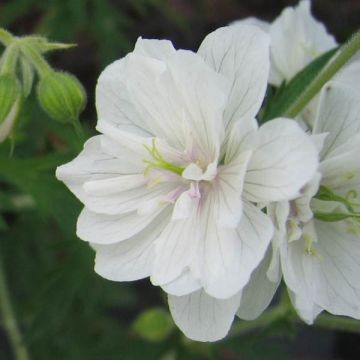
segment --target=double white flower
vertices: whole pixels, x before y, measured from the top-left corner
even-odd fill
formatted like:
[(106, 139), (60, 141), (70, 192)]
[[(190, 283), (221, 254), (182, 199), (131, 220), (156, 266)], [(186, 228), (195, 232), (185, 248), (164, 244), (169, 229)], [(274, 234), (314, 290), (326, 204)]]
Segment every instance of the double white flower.
[[(360, 87), (360, 62), (355, 62), (348, 67), (332, 81), (327, 84), (321, 92), (319, 109), (312, 133), (321, 148), (319, 171), (312, 180), (303, 190), (303, 195), (291, 202), (284, 202), (271, 206), (271, 211), (278, 225), (273, 244), (274, 256), (268, 275), (276, 284), (281, 269), (295, 307), (302, 318), (310, 324), (323, 309), (338, 315), (345, 315), (360, 319), (360, 228), (359, 217), (360, 195)], [(349, 214), (347, 207), (340, 201), (324, 201), (313, 198), (320, 185), (347, 200), (355, 214), (343, 220), (331, 222), (320, 220), (341, 214)]]
[(78, 221), (77, 233), (80, 238), (91, 243), (96, 252), (96, 272), (108, 279), (119, 281), (130, 281), (150, 276), (152, 283), (161, 286), (169, 295), (169, 306), (176, 323), (189, 338), (205, 341), (214, 341), (225, 336), (241, 303), (242, 290), (263, 258), (273, 235), (273, 225), (270, 219), (257, 205), (292, 199), (299, 195), (299, 191), (313, 176), (318, 165), (317, 151), (310, 138), (292, 120), (276, 119), (258, 128), (255, 117), (263, 101), (269, 74), (269, 36), (255, 26), (239, 25), (219, 29), (206, 37), (197, 53), (183, 50), (175, 50), (169, 41), (139, 39), (132, 53), (108, 66), (99, 78), (97, 89), (98, 130), (103, 134), (90, 139), (79, 156), (71, 162), (58, 168), (57, 175), (85, 205)]

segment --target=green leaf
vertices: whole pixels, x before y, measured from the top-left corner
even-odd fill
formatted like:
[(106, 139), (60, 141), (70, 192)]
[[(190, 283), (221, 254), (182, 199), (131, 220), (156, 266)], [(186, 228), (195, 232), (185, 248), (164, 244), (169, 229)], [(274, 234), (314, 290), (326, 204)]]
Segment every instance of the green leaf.
[(135, 321), (133, 325), (133, 329), (136, 334), (143, 338), (147, 340), (156, 342), (164, 340), (174, 330), (175, 326), (168, 312), (161, 308), (153, 308), (142, 313)]
[(8, 226), (5, 220), (2, 216), (1, 214), (0, 216), (0, 231), (4, 231), (8, 229)]
[(269, 102), (260, 120), (260, 124), (283, 115), (291, 106), (308, 85), (318, 74), (334, 55), (338, 49), (336, 48), (321, 55), (313, 61), (302, 70), (287, 84), (281, 86), (274, 97)]

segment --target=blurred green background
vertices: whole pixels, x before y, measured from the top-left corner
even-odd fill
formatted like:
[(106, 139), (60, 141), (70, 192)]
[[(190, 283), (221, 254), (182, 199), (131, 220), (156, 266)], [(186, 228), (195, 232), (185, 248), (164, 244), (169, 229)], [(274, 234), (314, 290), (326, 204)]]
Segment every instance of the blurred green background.
[[(235, 334), (216, 344), (201, 344), (186, 340), (174, 326), (168, 313), (165, 296), (159, 288), (152, 287), (147, 280), (130, 283), (114, 283), (101, 278), (93, 272), (94, 254), (87, 244), (76, 238), (75, 226), (81, 205), (54, 176), (55, 167), (73, 158), (82, 146), (70, 127), (59, 124), (48, 118), (40, 109), (33, 94), (24, 105), (18, 126), (13, 157), (9, 158), (10, 142), (0, 144), (0, 252), (17, 317), (32, 359), (40, 360), (117, 359), (175, 360), (186, 359), (358, 359), (360, 354), (359, 337), (343, 333), (335, 333), (299, 325), (295, 326), (284, 319), (263, 329), (245, 334)], [(97, 76), (106, 65), (130, 52), (137, 37), (171, 39), (177, 47), (196, 50), (205, 35), (216, 28), (243, 17), (255, 16), (272, 21), (286, 5), (294, 5), (298, 1), (222, 0), (168, 0), (120, 0), (13, 0), (0, 2), (0, 26), (18, 35), (38, 33), (55, 41), (77, 43), (78, 47), (48, 56), (53, 67), (74, 73), (86, 87), (89, 102), (81, 118), (88, 137), (95, 133), (96, 114), (94, 104), (94, 92)], [(360, 0), (313, 0), (313, 12), (341, 42), (360, 26)], [(0, 322), (0, 359), (13, 359), (12, 353)]]

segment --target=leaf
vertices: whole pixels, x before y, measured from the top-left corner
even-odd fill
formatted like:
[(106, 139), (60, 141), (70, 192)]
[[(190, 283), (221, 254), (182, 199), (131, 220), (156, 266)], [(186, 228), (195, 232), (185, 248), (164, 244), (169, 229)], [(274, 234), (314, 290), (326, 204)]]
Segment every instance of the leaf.
[(173, 330), (174, 330), (175, 326), (168, 312), (161, 308), (153, 308), (142, 313), (135, 321), (133, 325), (133, 329), (135, 333), (144, 339), (155, 342), (161, 341), (168, 337)]
[(4, 231), (8, 229), (8, 226), (5, 220), (1, 214), (0, 217), (0, 231)]
[(284, 84), (280, 87), (275, 95), (268, 104), (259, 122), (262, 123), (281, 116), (286, 113), (286, 112), (310, 83), (330, 60), (338, 49), (336, 48), (323, 54), (310, 63), (293, 78), (288, 84)]

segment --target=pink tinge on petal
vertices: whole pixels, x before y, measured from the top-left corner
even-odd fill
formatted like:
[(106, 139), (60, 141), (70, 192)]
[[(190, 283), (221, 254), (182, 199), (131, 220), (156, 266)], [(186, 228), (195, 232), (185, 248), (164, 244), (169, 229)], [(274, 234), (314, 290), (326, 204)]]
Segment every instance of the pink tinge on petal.
[(163, 200), (164, 202), (175, 203), (179, 196), (186, 190), (185, 186), (181, 185), (183, 186), (179, 186), (165, 195)]
[(199, 182), (193, 182), (190, 184), (190, 188), (188, 192), (191, 198), (194, 199), (200, 199), (201, 197), (201, 195), (199, 187)]

